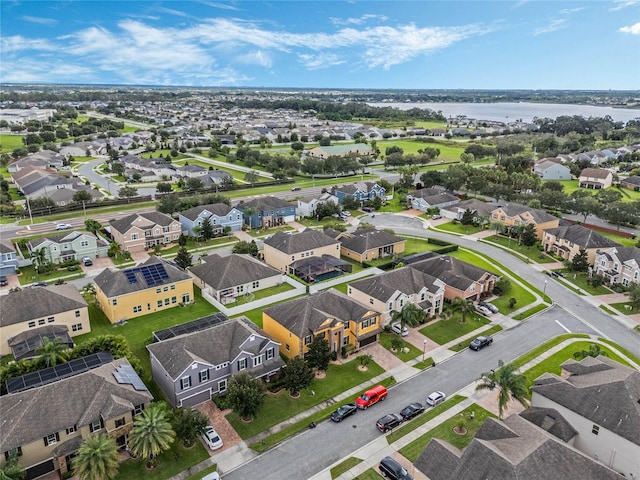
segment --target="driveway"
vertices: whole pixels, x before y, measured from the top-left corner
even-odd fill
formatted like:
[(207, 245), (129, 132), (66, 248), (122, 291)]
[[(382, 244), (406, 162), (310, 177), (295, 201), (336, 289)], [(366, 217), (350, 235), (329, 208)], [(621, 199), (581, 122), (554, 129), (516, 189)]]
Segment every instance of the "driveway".
[(213, 401), (208, 401), (194, 407), (194, 408), (205, 414), (209, 419), (209, 423), (216, 431), (220, 436), (223, 442), (223, 447), (214, 451), (209, 450), (205, 444), (205, 447), (211, 456), (216, 455), (242, 442), (242, 440), (231, 425), (226, 418), (226, 415), (232, 411), (230, 410), (221, 411)]

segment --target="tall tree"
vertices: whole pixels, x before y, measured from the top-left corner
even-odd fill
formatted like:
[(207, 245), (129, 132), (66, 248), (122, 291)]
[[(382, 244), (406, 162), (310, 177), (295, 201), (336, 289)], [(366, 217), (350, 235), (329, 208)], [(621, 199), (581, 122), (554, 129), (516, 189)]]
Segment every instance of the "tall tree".
[(68, 358), (68, 347), (63, 343), (61, 337), (55, 337), (52, 339), (44, 337), (42, 342), (42, 346), (36, 349), (36, 352), (42, 360), (46, 363), (47, 367), (54, 366), (60, 363), (65, 363)]
[(331, 360), (332, 354), (331, 349), (327, 340), (319, 336), (315, 336), (308, 347), (308, 351), (305, 356), (305, 359), (311, 368), (315, 368), (319, 371), (326, 371)]
[(264, 403), (264, 385), (262, 380), (254, 378), (244, 371), (239, 374), (232, 376), (228, 383), (227, 392), (227, 398), (232, 408), (242, 419), (249, 420), (255, 417)]
[(89, 219), (85, 220), (85, 226), (86, 230), (96, 235), (98, 231), (101, 230), (102, 226), (100, 222), (96, 220), (92, 219)]
[(421, 321), (425, 319), (425, 312), (420, 307), (408, 301), (399, 311), (395, 310), (391, 310), (391, 318), (392, 322), (399, 322), (402, 330), (407, 325), (411, 327), (419, 326)]
[(521, 239), (522, 243), (526, 246), (532, 246), (536, 244), (537, 240), (535, 224), (527, 224), (524, 228), (522, 232)]
[(583, 249), (579, 249), (578, 253), (574, 255), (570, 265), (572, 271), (581, 272), (586, 272), (590, 266), (588, 257), (588, 253)]
[(153, 465), (158, 454), (170, 448), (171, 445), (175, 438), (175, 434), (168, 417), (166, 406), (163, 404), (156, 403), (143, 411), (142, 415), (136, 416), (132, 430), (129, 436), (129, 444), (131, 449), (134, 454), (146, 458)]
[(206, 241), (211, 239), (214, 235), (214, 231), (209, 217), (207, 217), (202, 223), (200, 232), (200, 236)]
[(209, 423), (208, 417), (205, 414), (198, 410), (192, 409), (176, 409), (174, 412), (172, 422), (177, 437), (183, 441), (184, 446), (189, 447), (193, 445), (198, 436), (204, 432)]
[(129, 203), (130, 198), (138, 195), (138, 191), (136, 188), (129, 186), (125, 186), (121, 188), (120, 188), (117, 193), (118, 197), (123, 198), (127, 198), (127, 199)]
[(525, 375), (518, 372), (516, 368), (511, 364), (506, 364), (501, 360), (498, 361), (498, 369), (483, 373), (479, 379), (476, 387), (476, 391), (485, 390), (493, 391), (498, 388), (498, 405), (499, 417), (501, 420), (505, 408), (507, 404), (511, 399), (515, 399), (526, 408), (528, 405), (527, 393), (528, 395), (528, 381)]
[(185, 270), (192, 265), (192, 255), (188, 251), (185, 246), (181, 246), (174, 260), (177, 265), (182, 269)]
[(307, 388), (311, 383), (314, 377), (314, 375), (309, 366), (301, 357), (293, 357), (281, 370), (282, 380), (285, 387), (289, 392), (293, 396), (297, 395), (303, 389)]
[(109, 257), (112, 257), (116, 259), (123, 254), (123, 250), (121, 245), (119, 243), (114, 241), (109, 244), (109, 248), (107, 253)]
[(467, 315), (473, 314), (475, 311), (474, 303), (470, 300), (459, 296), (455, 298), (451, 305), (452, 312), (456, 313), (460, 313), (460, 323), (465, 323)]
[(26, 476), (26, 471), (18, 461), (18, 456), (15, 452), (10, 454), (6, 461), (4, 465), (0, 470), (0, 480), (23, 480)]
[(110, 480), (116, 477), (119, 465), (119, 460), (118, 447), (114, 439), (105, 434), (100, 434), (95, 436), (91, 436), (85, 439), (78, 449), (77, 455), (74, 459), (72, 465), (73, 472), (82, 480)]
[(253, 207), (248, 207), (244, 208), (243, 213), (244, 218), (248, 220), (249, 228), (250, 231), (253, 227), (252, 222), (253, 224), (253, 216), (259, 211), (255, 208)]
[(91, 202), (93, 197), (91, 196), (90, 192), (89, 192), (85, 190), (79, 190), (74, 193), (71, 200), (77, 203), (87, 203)]

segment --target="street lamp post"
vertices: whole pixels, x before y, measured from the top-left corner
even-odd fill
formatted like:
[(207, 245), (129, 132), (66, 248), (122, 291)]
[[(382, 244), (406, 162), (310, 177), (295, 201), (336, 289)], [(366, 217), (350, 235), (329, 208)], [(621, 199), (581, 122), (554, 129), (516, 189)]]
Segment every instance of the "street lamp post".
[(427, 340), (423, 340), (423, 347), (422, 360), (424, 363), (424, 359), (426, 350)]
[(546, 292), (547, 281), (545, 278), (544, 282), (543, 293), (543, 302), (544, 300), (544, 296), (545, 298)]

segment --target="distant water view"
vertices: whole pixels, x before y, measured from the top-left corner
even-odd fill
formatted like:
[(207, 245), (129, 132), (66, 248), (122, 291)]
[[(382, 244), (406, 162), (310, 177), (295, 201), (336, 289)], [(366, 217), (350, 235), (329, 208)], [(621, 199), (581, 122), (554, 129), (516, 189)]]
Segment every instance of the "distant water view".
[(554, 118), (567, 115), (580, 115), (586, 117), (604, 117), (608, 115), (615, 121), (625, 122), (640, 117), (640, 110), (599, 106), (563, 104), (530, 103), (521, 103), (370, 103), (370, 105), (378, 107), (392, 107), (404, 110), (416, 108), (430, 109), (434, 111), (441, 111), (447, 117), (455, 117), (459, 115), (465, 115), (470, 119), (497, 121), (508, 123), (517, 121), (530, 122), (536, 117), (541, 118)]

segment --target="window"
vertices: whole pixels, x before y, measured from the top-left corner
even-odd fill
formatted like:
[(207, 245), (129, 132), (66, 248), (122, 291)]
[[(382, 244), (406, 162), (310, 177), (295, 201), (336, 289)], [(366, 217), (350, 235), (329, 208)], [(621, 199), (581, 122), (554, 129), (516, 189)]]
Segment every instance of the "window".
[(173, 283), (170, 287), (170, 290), (175, 290), (176, 288), (176, 287)]
[(43, 325), (45, 324), (45, 320), (44, 319), (40, 319), (38, 322), (38, 325)]
[(55, 317), (48, 317), (47, 319), (47, 323), (53, 323), (55, 319), (53, 318)]
[(349, 344), (349, 336), (345, 336), (343, 339), (343, 346), (345, 346)]
[(100, 420), (95, 421), (90, 424), (90, 432), (92, 432), (92, 433), (99, 430), (103, 428), (103, 424), (102, 419), (98, 419)]
[(142, 308), (140, 305), (138, 306), (134, 306), (133, 309), (133, 313), (137, 313), (141, 312)]
[(349, 285), (348, 289), (348, 293), (351, 294), (352, 293), (352, 289)]
[(424, 301), (425, 299), (425, 294), (423, 291), (420, 296), (420, 301)]
[(120, 419), (116, 419), (115, 423), (115, 427), (117, 428), (121, 427), (125, 425), (125, 419), (124, 417)]
[(74, 433), (77, 432), (77, 427), (78, 426), (74, 425), (66, 429), (66, 434), (69, 435)]
[(246, 369), (246, 358), (241, 358), (243, 359), (238, 360), (238, 365), (237, 363), (238, 370), (242, 370)]
[(131, 236), (131, 240), (138, 240), (138, 238), (139, 238), (137, 233), (132, 233)]
[(141, 404), (134, 406), (134, 409), (132, 413), (133, 416), (140, 415), (144, 410), (144, 404)]
[(239, 285), (238, 287), (237, 285), (237, 291), (238, 293), (242, 293), (244, 291), (244, 287), (243, 285)]
[(19, 446), (15, 448), (4, 452), (5, 460), (6, 458), (7, 462), (12, 455), (18, 457), (22, 456), (22, 451), (21, 446)]
[(304, 337), (304, 343), (305, 345), (309, 345), (312, 341), (311, 335), (308, 335)]
[(190, 377), (188, 376), (181, 378), (181, 389), (183, 390), (189, 388), (191, 385)]
[(80, 317), (80, 312), (81, 311), (77, 310), (75, 312), (75, 317), (78, 318)]
[(158, 300), (157, 303), (157, 307), (160, 308), (162, 307), (162, 300)]
[(290, 348), (289, 344), (286, 344), (285, 347), (288, 352), (290, 349)]
[(373, 298), (370, 298), (369, 302), (372, 306), (374, 303), (374, 302)]
[(269, 348), (266, 352), (266, 359), (269, 360), (273, 359), (274, 357), (274, 348)]
[(172, 297), (171, 298), (171, 303), (173, 304), (177, 303), (177, 298), (178, 297), (174, 296)]
[(84, 247), (88, 246), (89, 244), (90, 243), (86, 240), (82, 240), (81, 242), (81, 246)]
[(170, 300), (169, 298), (165, 298), (164, 300), (164, 304), (165, 306), (170, 304)]
[(369, 321), (368, 319), (361, 322), (361, 329), (364, 329), (368, 327), (369, 325)]
[(77, 324), (73, 324), (72, 327), (72, 331), (76, 332), (77, 331), (81, 331), (83, 328), (81, 323)]
[(158, 294), (162, 292), (162, 289), (160, 288), (156, 288), (155, 292)]
[(182, 303), (189, 303), (190, 299), (190, 297), (188, 293), (182, 295)]
[(227, 387), (227, 380), (225, 379), (218, 381), (218, 388), (219, 392), (223, 392), (226, 391)]
[(259, 288), (259, 281), (254, 281), (252, 284), (252, 289), (256, 289)]
[(262, 355), (260, 355), (258, 356), (253, 357), (253, 366), (256, 367), (263, 364), (263, 359)]
[(163, 289), (164, 292), (167, 292), (168, 290), (168, 286), (164, 286)]
[(53, 433), (55, 434), (50, 434), (44, 437), (44, 442), (45, 446), (47, 446), (55, 444), (59, 441), (59, 434), (57, 433)]
[(113, 299), (112, 301), (112, 305), (115, 306), (117, 305), (117, 299)]
[(203, 370), (199, 372), (199, 382), (202, 383), (209, 380), (209, 374), (208, 370)]
[(592, 428), (592, 432), (594, 435), (598, 435), (599, 433), (599, 426), (594, 424), (593, 424)]

